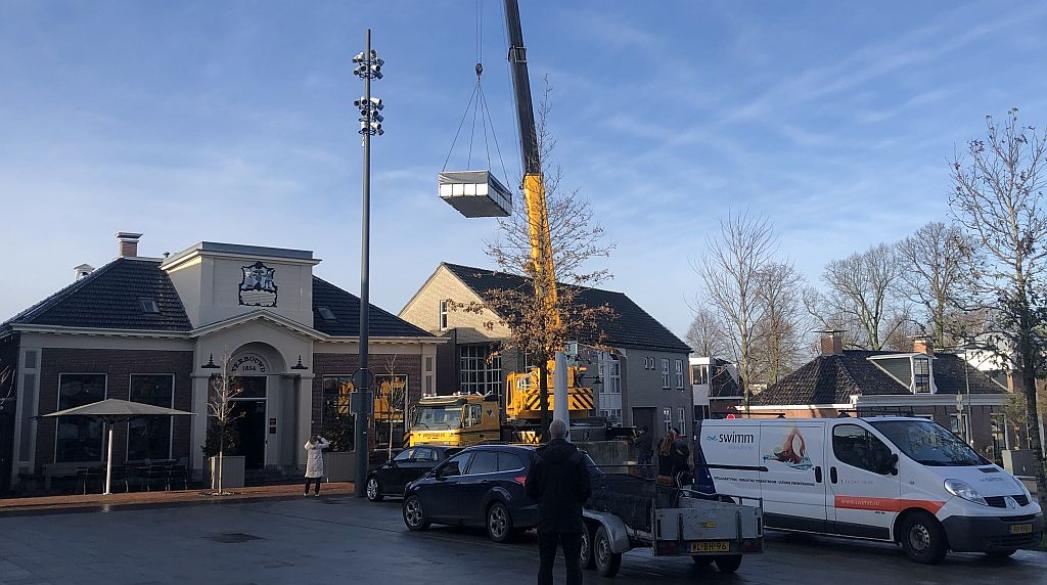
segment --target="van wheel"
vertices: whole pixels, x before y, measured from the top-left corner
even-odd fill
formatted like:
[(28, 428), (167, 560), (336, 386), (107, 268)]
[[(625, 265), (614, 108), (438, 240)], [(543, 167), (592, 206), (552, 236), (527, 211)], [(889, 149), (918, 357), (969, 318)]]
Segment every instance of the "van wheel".
[(905, 518), (900, 527), (899, 538), (902, 547), (905, 553), (911, 560), (925, 564), (939, 564), (944, 558), (948, 548), (945, 532), (938, 521), (932, 516), (926, 513), (914, 513)]
[(486, 519), (486, 526), (488, 535), (491, 540), (497, 543), (505, 543), (511, 540), (513, 534), (512, 521), (508, 508), (502, 502), (495, 502), (488, 507)]
[(742, 555), (732, 555), (728, 556), (719, 556), (714, 559), (718, 570), (722, 573), (734, 573), (739, 568), (742, 561)]
[(593, 553), (593, 539), (590, 525), (584, 525), (581, 537), (580, 560), (581, 567), (584, 569), (591, 569), (595, 567), (595, 559)]
[(403, 504), (403, 515), (405, 523), (409, 530), (414, 531), (421, 531), (426, 530), (430, 527), (430, 523), (417, 496), (412, 495), (407, 497)]
[(609, 535), (605, 527), (601, 526), (596, 532), (593, 544), (593, 556), (598, 574), (604, 577), (612, 577), (616, 575), (620, 568), (621, 560), (621, 553), (613, 553)]

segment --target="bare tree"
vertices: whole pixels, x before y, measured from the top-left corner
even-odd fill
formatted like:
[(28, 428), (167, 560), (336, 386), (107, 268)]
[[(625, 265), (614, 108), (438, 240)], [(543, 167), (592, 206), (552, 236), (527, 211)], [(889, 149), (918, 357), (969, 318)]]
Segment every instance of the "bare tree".
[(764, 383), (773, 384), (794, 368), (804, 352), (802, 340), (802, 278), (791, 264), (771, 262), (758, 273), (757, 297), (762, 306), (763, 314), (756, 327), (754, 358), (759, 377)]
[(606, 240), (604, 230), (595, 219), (589, 201), (579, 196), (576, 190), (562, 188), (563, 169), (552, 162), (556, 142), (550, 131), (551, 89), (547, 82), (544, 96), (539, 106), (536, 132), (541, 155), (554, 273), (555, 303), (551, 305), (549, 295), (535, 293), (544, 289), (542, 267), (537, 264), (531, 242), (531, 231), (539, 229), (538, 218), (531, 217), (521, 196), (515, 199), (513, 214), (499, 221), (497, 236), (486, 244), (486, 253), (503, 272), (523, 277), (530, 287), (497, 289), (484, 294), (483, 304), (460, 304), (449, 298), (449, 307), (479, 313), (488, 308), (509, 331), (509, 338), (503, 341), (499, 351), (514, 350), (528, 356), (539, 369), (539, 392), (543, 434), (550, 421), (548, 363), (570, 340), (603, 349), (603, 325), (616, 317), (608, 305), (592, 306), (582, 303), (580, 297), (586, 289), (600, 284), (611, 276), (607, 269), (591, 267), (594, 260), (608, 257), (614, 246)]
[(393, 354), (386, 364), (386, 372), (387, 382), (379, 386), (379, 391), (385, 412), (383, 413), (387, 419), (388, 438), (387, 443), (387, 459), (392, 460), (394, 429), (397, 413), (406, 417), (405, 410), (407, 396), (406, 384), (401, 383), (402, 377), (397, 367), (399, 354)]
[(897, 244), (901, 265), (901, 276), (905, 292), (911, 301), (920, 306), (926, 317), (934, 345), (939, 348), (955, 346), (955, 338), (963, 324), (960, 307), (965, 305), (963, 298), (967, 289), (965, 281), (969, 273), (965, 268), (965, 258), (969, 255), (970, 239), (958, 227), (939, 222), (930, 222)]
[(15, 387), (13, 371), (12, 367), (4, 367), (0, 372), (0, 412), (3, 412), (7, 403), (15, 401)]
[(1036, 380), (1046, 369), (1047, 341), (1043, 333), (1047, 323), (1047, 301), (1043, 293), (1047, 268), (1047, 214), (1041, 206), (1044, 186), (1047, 182), (1047, 133), (1019, 124), (1017, 109), (1011, 109), (1004, 123), (998, 124), (987, 116), (987, 137), (968, 142), (966, 155), (956, 157), (952, 165), (954, 190), (950, 203), (953, 218), (975, 242), (971, 267), (991, 317), (986, 334), (999, 358), (1019, 375), (1026, 404), (1027, 430), (1031, 445), (1040, 463), (1036, 466), (1038, 494), (1041, 504), (1047, 504), (1047, 479), (1044, 464), (1044, 452), (1039, 433)]
[(823, 314), (812, 314), (824, 326), (844, 329), (852, 334), (844, 340), (850, 345), (880, 351), (891, 334), (905, 321), (898, 316), (906, 314), (905, 305), (900, 300), (898, 287), (901, 275), (901, 266), (895, 249), (885, 244), (879, 244), (863, 252), (853, 254), (846, 258), (829, 262), (823, 274), (823, 280), (829, 290), (813, 299), (808, 298), (806, 304)]
[(713, 307), (730, 329), (730, 340), (737, 357), (745, 410), (748, 415), (754, 369), (754, 340), (756, 327), (763, 317), (766, 309), (759, 296), (759, 275), (772, 263), (777, 244), (770, 222), (764, 217), (751, 215), (747, 212), (731, 213), (721, 220), (719, 238), (709, 240), (706, 259), (695, 268), (703, 282), (706, 296)]
[(728, 358), (733, 358), (728, 340), (729, 334), (718, 314), (707, 308), (702, 307), (695, 310), (695, 316), (687, 332), (686, 339), (693, 352), (701, 356)]
[(211, 376), (209, 383), (209, 390), (207, 403), (208, 411), (214, 431), (217, 435), (217, 473), (212, 475), (212, 495), (230, 495), (223, 488), (224, 458), (224, 451), (227, 445), (227, 435), (233, 422), (236, 418), (234, 398), (243, 391), (236, 383), (235, 377), (229, 375), (229, 364), (231, 357), (228, 353), (224, 353), (221, 358), (221, 372)]

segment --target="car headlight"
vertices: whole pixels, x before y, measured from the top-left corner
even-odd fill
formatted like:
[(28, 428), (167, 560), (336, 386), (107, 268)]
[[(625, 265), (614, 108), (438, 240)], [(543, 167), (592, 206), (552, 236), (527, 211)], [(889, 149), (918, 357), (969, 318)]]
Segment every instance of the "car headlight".
[(987, 506), (988, 502), (971, 486), (965, 482), (959, 480), (947, 479), (944, 485), (945, 489), (951, 494), (966, 500)]

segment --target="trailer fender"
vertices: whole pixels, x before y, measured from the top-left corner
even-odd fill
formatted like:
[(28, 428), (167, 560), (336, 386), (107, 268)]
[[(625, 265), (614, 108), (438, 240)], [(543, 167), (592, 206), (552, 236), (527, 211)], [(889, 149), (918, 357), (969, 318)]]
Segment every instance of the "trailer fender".
[(603, 526), (611, 540), (612, 553), (625, 553), (631, 549), (630, 541), (627, 528), (624, 522), (616, 515), (609, 513), (596, 511), (585, 509), (583, 512), (583, 517), (587, 523)]

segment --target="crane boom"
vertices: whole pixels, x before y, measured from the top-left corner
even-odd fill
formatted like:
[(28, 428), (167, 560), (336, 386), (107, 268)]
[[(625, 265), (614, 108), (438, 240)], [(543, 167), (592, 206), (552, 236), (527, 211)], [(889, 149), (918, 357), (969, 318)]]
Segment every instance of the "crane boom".
[(556, 280), (546, 196), (527, 65), (526, 50), (524, 44), (517, 0), (505, 0), (504, 4), (509, 43), (508, 59), (511, 67), (524, 173), (523, 188), (528, 219), (531, 259), (535, 275), (535, 292), (543, 307), (543, 311), (547, 316), (546, 325), (559, 330), (560, 320), (556, 304), (557, 299)]

